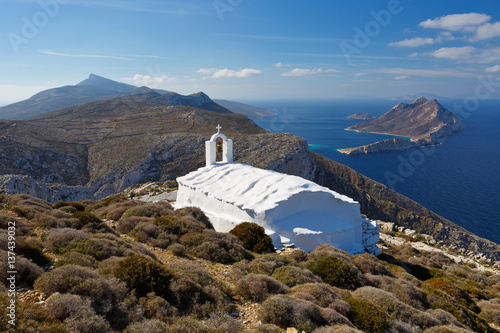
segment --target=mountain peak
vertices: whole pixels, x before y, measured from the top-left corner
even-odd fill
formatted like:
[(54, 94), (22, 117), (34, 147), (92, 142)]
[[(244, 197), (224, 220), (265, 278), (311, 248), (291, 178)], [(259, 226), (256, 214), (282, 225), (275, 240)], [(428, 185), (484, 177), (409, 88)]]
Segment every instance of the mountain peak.
[(136, 86), (122, 83), (113, 80), (94, 74), (90, 74), (87, 79), (77, 84), (77, 86), (90, 86), (109, 89), (116, 91), (120, 93), (127, 92), (137, 88)]
[(411, 103), (412, 104), (420, 104), (424, 103), (428, 101), (426, 97), (422, 96), (420, 96), (420, 97), (416, 99), (416, 100)]

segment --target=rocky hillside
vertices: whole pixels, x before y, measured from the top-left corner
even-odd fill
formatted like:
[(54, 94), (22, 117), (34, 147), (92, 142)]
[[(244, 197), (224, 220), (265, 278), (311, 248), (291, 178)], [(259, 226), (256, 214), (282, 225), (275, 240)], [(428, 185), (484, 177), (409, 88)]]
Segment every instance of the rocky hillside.
[[(500, 327), (500, 276), (497, 265), (454, 253), (441, 246), (431, 237), (381, 222), (383, 232), (379, 246), (382, 252), (378, 257), (367, 254), (350, 255), (326, 244), (309, 253), (296, 249), (272, 250), (259, 244), (269, 244), (270, 238), (255, 225), (229, 233), (216, 232), (203, 212), (193, 207), (174, 210), (168, 202), (146, 203), (121, 194), (98, 201), (61, 202), (53, 206), (42, 200), (25, 195), (0, 195), (0, 265), (7, 268), (7, 258), (8, 226), (16, 225), (14, 248), (16, 276), (16, 325), (14, 330), (7, 315), (0, 320), (0, 332), (121, 332), (212, 333), (241, 332), (246, 333), (413, 332), (417, 333), (468, 332), (495, 333)], [(0, 272), (0, 305), (6, 309), (10, 302), (6, 270)], [(174, 190), (172, 182), (151, 186), (154, 193)]]
[[(184, 105), (165, 106), (160, 103), (165, 96), (177, 99), (172, 95), (160, 95), (154, 92), (91, 103), (45, 114), (33, 119), (21, 121), (1, 121), (0, 126), (0, 140), (2, 151), (0, 158), (0, 175), (29, 175), (35, 182), (48, 183), (58, 183), (71, 186), (85, 186), (92, 195), (99, 198), (119, 192), (135, 183), (171, 179), (183, 175), (204, 165), (204, 142), (216, 131), (215, 127), (220, 123), (224, 132), (238, 142), (235, 148), (235, 160), (264, 168), (270, 168), (300, 175), (311, 175), (310, 159), (296, 158), (298, 150), (307, 154), (307, 145), (304, 139), (287, 134), (271, 134), (258, 127), (244, 115), (231, 113), (227, 109), (220, 107), (211, 111)], [(199, 106), (210, 108), (216, 105), (205, 95), (198, 94), (203, 101)], [(187, 100), (180, 97), (177, 101)]]
[(458, 116), (445, 108), (434, 99), (429, 101), (424, 97), (420, 97), (410, 104), (402, 103), (398, 104), (389, 111), (376, 119), (359, 123), (352, 126), (346, 129), (361, 132), (365, 132), (385, 134), (409, 138), (411, 142), (405, 143), (400, 138), (398, 142), (386, 140), (372, 144), (359, 147), (343, 149), (339, 149), (339, 152), (347, 154), (362, 154), (386, 151), (398, 150), (402, 150), (421, 145), (429, 145), (438, 143), (440, 138), (444, 138), (456, 132), (464, 130), (464, 126)]

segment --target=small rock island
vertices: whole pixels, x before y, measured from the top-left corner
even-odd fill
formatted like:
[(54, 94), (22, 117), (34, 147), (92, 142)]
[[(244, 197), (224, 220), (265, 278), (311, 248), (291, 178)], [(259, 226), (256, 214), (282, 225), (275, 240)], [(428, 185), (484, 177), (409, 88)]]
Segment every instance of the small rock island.
[(338, 149), (339, 152), (350, 155), (355, 155), (400, 150), (405, 150), (419, 146), (432, 145), (438, 144), (440, 139), (444, 138), (451, 135), (456, 132), (464, 130), (465, 128), (460, 118), (452, 112), (445, 108), (434, 99), (428, 100), (424, 97), (420, 97), (410, 104), (400, 103), (378, 118), (356, 124), (346, 129), (359, 132), (385, 134), (396, 136), (399, 138), (392, 138), (366, 145), (352, 148)]
[(348, 119), (365, 120), (371, 120), (376, 118), (370, 114), (366, 113), (356, 113), (347, 117)]

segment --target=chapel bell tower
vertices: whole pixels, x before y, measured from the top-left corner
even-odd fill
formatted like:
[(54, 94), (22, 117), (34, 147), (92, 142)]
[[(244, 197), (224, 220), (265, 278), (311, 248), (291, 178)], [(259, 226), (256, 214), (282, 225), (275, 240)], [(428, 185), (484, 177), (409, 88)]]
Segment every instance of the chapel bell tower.
[[(222, 163), (233, 163), (233, 140), (229, 139), (223, 134), (220, 131), (222, 127), (219, 124), (216, 128), (217, 132), (212, 136), (210, 140), (205, 142), (206, 146), (206, 166), (208, 167), (215, 164)], [(219, 138), (223, 139), (222, 140), (222, 147), (220, 147), (222, 150), (222, 162), (216, 162), (217, 154), (218, 144), (216, 140)]]

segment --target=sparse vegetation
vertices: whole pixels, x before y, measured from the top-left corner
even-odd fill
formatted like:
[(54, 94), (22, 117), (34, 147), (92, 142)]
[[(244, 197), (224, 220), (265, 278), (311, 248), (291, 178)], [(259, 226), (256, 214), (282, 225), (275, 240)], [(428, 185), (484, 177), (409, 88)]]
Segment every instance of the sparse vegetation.
[[(441, 253), (426, 252), (407, 245), (395, 246), (385, 243), (384, 253), (377, 258), (367, 254), (352, 256), (329, 245), (324, 245), (309, 253), (299, 250), (261, 254), (233, 234), (216, 232), (207, 217), (197, 208), (172, 209), (169, 204), (147, 204), (117, 195), (98, 202), (60, 203), (53, 206), (25, 195), (11, 196), (0, 195), (1, 208), (10, 205), (0, 213), (0, 246), (6, 248), (8, 240), (6, 225), (13, 219), (20, 230), (16, 236), (18, 284), (45, 295), (45, 305), (33, 303), (40, 298), (18, 302), (18, 330), (23, 331), (60, 332), (239, 332), (282, 332), (291, 326), (300, 331), (320, 333), (339, 332), (464, 332), (494, 332), (493, 325), (500, 325), (500, 275), (457, 264)], [(257, 316), (250, 329), (236, 314), (235, 308), (250, 306)], [(7, 304), (3, 282), (0, 286), (0, 305)], [(0, 251), (0, 262), (6, 266), (7, 252)], [(0, 331), (8, 331), (6, 320), (1, 320)], [(148, 248), (161, 255), (162, 264)], [(5, 272), (0, 272), (0, 278), (6, 282)]]

